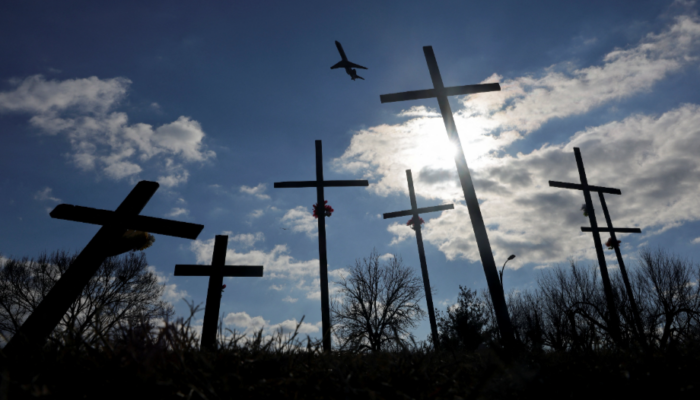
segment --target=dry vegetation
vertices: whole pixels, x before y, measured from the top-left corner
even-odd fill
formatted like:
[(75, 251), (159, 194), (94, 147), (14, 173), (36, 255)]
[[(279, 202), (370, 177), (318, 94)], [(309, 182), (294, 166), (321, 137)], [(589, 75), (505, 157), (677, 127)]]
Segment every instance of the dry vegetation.
[(3, 363), (0, 398), (81, 398), (228, 399), (527, 399), (654, 398), (697, 398), (697, 378), (700, 371), (700, 342), (698, 334), (698, 287), (691, 284), (698, 267), (659, 252), (653, 253), (632, 273), (635, 291), (639, 295), (646, 332), (636, 332), (625, 312), (627, 305), (621, 285), (616, 284), (625, 343), (623, 347), (611, 341), (606, 332), (606, 315), (602, 310), (599, 283), (594, 271), (574, 266), (544, 275), (536, 292), (509, 296), (509, 306), (522, 348), (516, 353), (506, 354), (501, 350), (487, 311), (479, 327), (484, 343), (473, 351), (474, 344), (452, 346), (447, 350), (435, 351), (425, 343), (399, 342), (390, 350), (357, 352), (337, 351), (325, 355), (319, 341), (279, 332), (270, 339), (264, 339), (261, 331), (249, 339), (229, 330), (225, 337), (220, 326), (218, 352), (200, 351), (197, 335), (191, 325), (198, 308), (190, 303), (191, 315), (157, 327), (145, 320), (120, 326), (108, 335), (100, 335), (97, 341), (81, 341), (67, 332), (63, 340), (49, 342), (40, 354), (25, 357), (23, 365)]

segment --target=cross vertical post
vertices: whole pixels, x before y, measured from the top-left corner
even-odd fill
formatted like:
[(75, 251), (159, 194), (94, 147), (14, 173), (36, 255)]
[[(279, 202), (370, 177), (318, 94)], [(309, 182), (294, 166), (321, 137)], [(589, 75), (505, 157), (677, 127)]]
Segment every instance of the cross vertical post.
[(196, 239), (204, 225), (179, 222), (138, 215), (159, 187), (157, 182), (140, 181), (114, 212), (109, 211), (63, 204), (58, 205), (49, 215), (53, 218), (103, 225), (57, 282), (4, 348), (4, 352), (9, 358), (14, 358), (39, 348), (54, 329), (71, 306), (81, 295), (83, 290), (108, 256), (127, 229), (131, 229), (191, 239)]
[(210, 266), (193, 265), (176, 265), (175, 268), (174, 276), (210, 276), (209, 280), (201, 339), (201, 349), (215, 350), (216, 346), (216, 335), (221, 299), (221, 293), (224, 277), (263, 277), (263, 266), (229, 266), (225, 265), (228, 237), (227, 235), (216, 235), (212, 263)]
[[(613, 227), (603, 193), (598, 191), (601, 206), (603, 210), (607, 225), (610, 230), (614, 250), (616, 255), (627, 294), (629, 298), (632, 309), (634, 321), (638, 332), (638, 337), (641, 345), (646, 347), (646, 342), (643, 337), (643, 326), (637, 304), (629, 280), (626, 269), (617, 240), (615, 232), (617, 230)], [(641, 230), (637, 229), (639, 231), (633, 233), (641, 233)]]
[[(603, 193), (622, 195), (619, 189), (595, 186), (588, 184), (582, 159), (579, 147), (574, 147), (574, 152), (581, 183), (579, 184), (551, 181), (548, 184), (552, 187), (571, 189), (583, 191), (585, 201), (585, 205), (591, 226), (580, 228), (584, 232), (592, 232), (601, 274), (607, 306), (609, 314), (608, 328), (612, 339), (619, 345), (623, 346), (620, 328), (619, 314), (616, 307), (614, 295), (608, 273), (607, 266), (600, 236), (600, 232), (610, 232), (614, 240), (616, 240), (615, 232), (624, 233), (641, 233), (641, 230), (637, 228), (614, 228), (611, 221), (603, 195)], [(590, 192), (598, 192), (599, 194), (608, 227), (604, 228), (598, 227), (594, 209), (592, 203)], [(629, 296), (633, 299), (633, 295), (625, 277), (626, 273), (619, 249), (616, 248), (616, 252), (621, 269)]]
[[(621, 343), (621, 339), (619, 325), (619, 318), (610, 281), (605, 258), (599, 233), (594, 233), (593, 237), (595, 246), (605, 293), (609, 315), (610, 323), (609, 321), (611, 335), (616, 342)], [(578, 170), (588, 214), (591, 227), (594, 231), (598, 229), (597, 222), (594, 210), (583, 163), (579, 147), (574, 149), (575, 156)]]
[(470, 85), (445, 88), (443, 84), (432, 46), (424, 46), (423, 50), (428, 66), (434, 88), (432, 89), (384, 95), (379, 96), (382, 103), (429, 98), (437, 98), (440, 109), (449, 139), (456, 151), (455, 160), (457, 169), (474, 232), (489, 290), (495, 311), (500, 334), (506, 347), (512, 347), (515, 339), (504, 295), (501, 287), (498, 273), (480, 208), (466, 160), (453, 117), (447, 96), (468, 94), (493, 91), (499, 91), (501, 86), (497, 83), (492, 84)]
[(424, 208), (418, 209), (413, 183), (411, 170), (409, 168), (406, 173), (408, 183), (411, 206), (411, 210), (409, 210), (383, 214), (384, 219), (393, 218), (403, 216), (412, 215), (413, 227), (416, 233), (416, 237), (422, 274), (426, 296), (426, 300), (434, 345), (437, 349), (440, 347), (430, 284), (422, 237), (421, 226), (419, 214), (423, 213), (430, 212), (454, 209), (453, 204)]
[(316, 188), (319, 244), (320, 278), (321, 291), (323, 347), (325, 352), (331, 352), (331, 326), (328, 283), (325, 219), (325, 210), (324, 187), (340, 187), (369, 186), (368, 180), (337, 180), (325, 181), (323, 175), (322, 150), (322, 140), (315, 140), (315, 151), (316, 181), (274, 182), (274, 188), (299, 188), (312, 187)]
[[(322, 335), (323, 341), (324, 351), (330, 351), (331, 347), (331, 327), (329, 297), (329, 289), (328, 285), (326, 239), (325, 218), (325, 206), (324, 187), (320, 183), (316, 188), (319, 243), (320, 278), (322, 315), (322, 325), (323, 331)], [(315, 141), (315, 154), (316, 178), (317, 182), (323, 182), (322, 144), (320, 140)]]

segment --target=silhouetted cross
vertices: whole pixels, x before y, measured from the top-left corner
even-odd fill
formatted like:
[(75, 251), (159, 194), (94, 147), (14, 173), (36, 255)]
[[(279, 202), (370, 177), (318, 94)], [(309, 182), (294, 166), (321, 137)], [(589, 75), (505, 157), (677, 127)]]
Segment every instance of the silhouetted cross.
[(453, 204), (421, 208), (417, 208), (417, 203), (414, 190), (411, 171), (409, 168), (406, 173), (408, 183), (411, 206), (411, 210), (400, 211), (382, 214), (384, 219), (394, 218), (404, 216), (412, 216), (413, 228), (416, 232), (416, 236), (424, 286), (426, 294), (426, 299), (431, 327), (431, 332), (433, 336), (433, 342), (436, 348), (439, 347), (439, 339), (437, 329), (427, 266), (423, 244), (419, 214), (424, 213), (455, 209)]
[(317, 191), (317, 206), (320, 262), (320, 280), (321, 288), (323, 343), (324, 351), (329, 352), (331, 349), (331, 333), (327, 269), (326, 238), (325, 227), (325, 210), (324, 187), (344, 187), (369, 186), (368, 180), (338, 180), (324, 181), (323, 176), (322, 151), (322, 144), (321, 140), (315, 140), (316, 160), (316, 181), (274, 182), (274, 188), (298, 188), (315, 187)]
[(432, 46), (425, 46), (423, 49), (430, 73), (434, 88), (423, 90), (381, 95), (380, 99), (382, 103), (431, 98), (436, 97), (439, 105), (448, 136), (455, 149), (455, 162), (475, 235), (487, 282), (494, 307), (501, 336), (507, 346), (512, 346), (514, 335), (506, 304), (485, 226), (470, 174), (448, 100), (448, 96), (469, 94), (494, 91), (499, 91), (501, 86), (497, 83), (476, 85), (470, 85), (444, 88)]
[(138, 215), (159, 187), (157, 182), (140, 181), (115, 211), (110, 211), (63, 204), (58, 205), (49, 215), (53, 218), (103, 225), (67, 270), (53, 287), (4, 348), (5, 354), (14, 358), (34, 349), (39, 348), (58, 324), (73, 302), (80, 297), (84, 288), (111, 252), (115, 245), (128, 229), (137, 230), (195, 240), (203, 228), (203, 225), (172, 221)]
[(224, 277), (263, 277), (263, 266), (226, 266), (225, 262), (228, 239), (228, 235), (216, 235), (212, 263), (213, 264), (207, 266), (199, 265), (181, 265), (179, 264), (175, 266), (174, 276), (210, 276), (209, 282), (202, 331), (201, 344), (201, 348), (206, 348), (211, 350), (215, 350), (217, 325), (220, 306), (221, 293)]
[[(593, 232), (593, 237), (602, 278), (607, 305), (611, 317), (610, 320), (611, 335), (616, 342), (620, 343), (621, 338), (619, 324), (619, 317), (615, 304), (604, 253), (600, 236), (600, 232), (610, 232), (614, 242), (613, 242), (621, 269), (628, 293), (631, 297), (632, 292), (628, 282), (627, 276), (617, 244), (615, 232), (626, 233), (641, 233), (641, 230), (637, 228), (614, 228), (608, 213), (604, 198), (603, 193), (622, 195), (619, 189), (594, 186), (588, 184), (582, 159), (580, 148), (574, 147), (574, 152), (581, 183), (577, 184), (553, 181), (549, 181), (549, 185), (552, 187), (571, 189), (583, 191), (587, 211), (591, 227), (581, 227), (582, 232)], [(596, 219), (591, 197), (590, 192), (598, 192), (604, 212), (608, 226), (607, 228), (599, 228)], [(636, 302), (634, 306), (636, 309)]]

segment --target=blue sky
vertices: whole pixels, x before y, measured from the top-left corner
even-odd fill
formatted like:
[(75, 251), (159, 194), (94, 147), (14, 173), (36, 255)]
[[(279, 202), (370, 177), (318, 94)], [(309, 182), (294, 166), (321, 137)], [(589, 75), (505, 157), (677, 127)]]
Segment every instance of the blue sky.
[[(328, 188), (325, 196), (336, 211), (326, 224), (330, 278), (337, 281), (349, 266), (375, 249), (382, 255), (397, 254), (420, 275), (414, 234), (402, 220), (383, 220), (380, 214), (410, 208), (404, 170), (412, 168), (419, 207), (455, 203), (455, 210), (425, 215), (424, 240), (435, 305), (442, 310), (455, 302), (459, 285), (482, 290), (486, 283), (435, 99), (381, 105), (378, 95), (432, 87), (421, 46), (432, 45), (446, 86), (500, 81), (503, 91), (450, 99), (498, 265), (516, 253), (505, 273), (506, 291), (532, 289), (540, 273), (573, 258), (584, 262), (596, 259), (591, 236), (579, 230), (589, 224), (580, 212), (582, 193), (548, 187), (547, 180), (578, 181), (572, 147), (581, 148), (590, 184), (620, 188), (624, 195), (606, 197), (616, 227), (641, 227), (643, 235), (621, 235), (623, 255), (632, 269), (639, 246), (664, 247), (682, 256), (695, 259), (700, 248), (700, 168), (700, 83), (700, 19), (695, 1), (650, 1), (328, 2), (246, 2), (124, 1), (116, 3), (27, 1), (0, 5), (0, 215), (0, 254), (6, 257), (34, 256), (43, 251), (83, 249), (98, 227), (49, 218), (48, 212), (60, 203), (113, 210), (140, 179), (157, 181), (162, 185), (141, 214), (203, 224), (204, 228), (197, 241), (158, 236), (146, 257), (166, 287), (165, 297), (181, 316), (188, 312), (183, 298), (204, 303), (207, 278), (173, 277), (174, 264), (211, 263), (214, 235), (229, 234), (228, 264), (265, 265), (265, 278), (227, 278), (222, 307), (227, 327), (240, 331), (288, 329), (305, 316), (302, 332), (319, 338), (321, 314), (316, 230), (310, 207), (315, 201), (314, 189), (272, 189), (274, 181), (314, 180), (314, 140), (323, 140), (325, 179), (369, 179), (369, 188)], [(350, 61), (370, 68), (358, 72), (367, 80), (354, 82), (342, 71), (329, 68), (340, 60), (333, 41), (341, 41)], [(427, 317), (413, 333), (421, 340), (430, 332)], [(616, 265), (612, 251), (607, 253), (611, 268)]]

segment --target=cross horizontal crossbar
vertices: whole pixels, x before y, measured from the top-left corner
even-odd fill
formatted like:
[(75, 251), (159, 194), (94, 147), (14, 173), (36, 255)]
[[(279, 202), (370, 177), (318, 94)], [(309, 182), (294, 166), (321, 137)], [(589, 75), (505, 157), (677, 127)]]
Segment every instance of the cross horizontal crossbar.
[(391, 94), (381, 95), (380, 96), (381, 103), (386, 103), (410, 100), (433, 98), (440, 96), (464, 95), (469, 94), (496, 91), (500, 91), (501, 89), (499, 83), (493, 83), (489, 84), (484, 84), (457, 86), (439, 89), (432, 89), (412, 91)]
[[(627, 233), (642, 233), (641, 229), (637, 228), (600, 228), (595, 229), (599, 232), (606, 232)], [(582, 232), (594, 232), (594, 230), (590, 227), (581, 227)]]
[[(562, 182), (554, 181), (549, 181), (549, 186), (554, 187), (579, 190), (584, 190), (584, 185), (571, 183)], [(620, 189), (602, 187), (598, 186), (588, 185), (585, 188), (590, 191), (612, 194), (620, 195), (622, 194)]]
[(209, 276), (221, 274), (220, 276), (229, 277), (263, 277), (263, 266), (221, 266), (199, 265), (176, 265), (175, 267), (174, 276)]
[(417, 213), (418, 214), (432, 212), (441, 211), (450, 209), (454, 209), (453, 203), (448, 205), (443, 205), (430, 207), (420, 208), (415, 210), (409, 210), (387, 213), (383, 214), (384, 219), (394, 218), (404, 216), (411, 216)]
[(64, 204), (60, 204), (49, 214), (53, 218), (106, 226), (116, 226), (146, 232), (190, 239), (196, 239), (204, 226), (202, 225), (137, 215), (122, 215), (111, 211), (79, 206)]
[[(369, 184), (367, 180), (329, 180), (320, 182), (322, 187), (347, 187), (368, 186)], [(315, 187), (319, 187), (319, 181), (296, 181), (294, 182), (274, 182), (274, 188), (292, 188)]]

